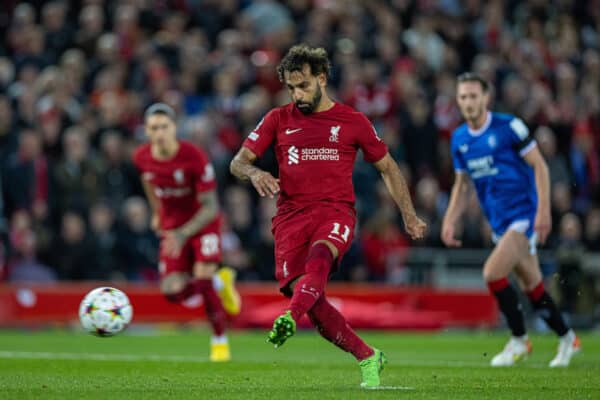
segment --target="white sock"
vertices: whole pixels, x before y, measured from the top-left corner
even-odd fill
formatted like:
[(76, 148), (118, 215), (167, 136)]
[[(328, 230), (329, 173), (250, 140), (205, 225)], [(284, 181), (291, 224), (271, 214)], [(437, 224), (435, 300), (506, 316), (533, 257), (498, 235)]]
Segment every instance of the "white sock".
[(519, 336), (513, 336), (514, 338), (518, 340), (523, 341), (523, 342), (528, 340), (528, 336), (526, 333), (525, 335)]
[(213, 274), (212, 281), (213, 287), (217, 292), (223, 289), (224, 285), (224, 284), (220, 276), (216, 274), (214, 276)]
[(217, 336), (212, 336), (211, 339), (211, 344), (224, 344), (228, 343), (228, 340), (226, 335), (224, 333), (223, 335)]
[(575, 338), (575, 334), (573, 330), (572, 329), (568, 329), (570, 330), (564, 335), (560, 337), (560, 340), (566, 340), (570, 342), (574, 340)]

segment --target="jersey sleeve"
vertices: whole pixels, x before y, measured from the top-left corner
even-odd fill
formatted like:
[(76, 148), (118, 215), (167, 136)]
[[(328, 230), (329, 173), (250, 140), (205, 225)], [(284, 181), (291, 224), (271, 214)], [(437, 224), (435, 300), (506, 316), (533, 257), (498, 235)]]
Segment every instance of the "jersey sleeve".
[(262, 156), (274, 140), (276, 136), (277, 128), (279, 120), (277, 109), (273, 109), (266, 114), (257, 125), (253, 131), (249, 134), (243, 143), (243, 146), (251, 150), (258, 157)]
[(536, 142), (530, 135), (528, 127), (525, 124), (520, 118), (514, 118), (509, 124), (510, 137), (510, 141), (514, 149), (518, 152), (521, 157), (525, 156), (528, 152), (536, 146)]
[(456, 134), (452, 136), (451, 143), (451, 153), (454, 167), (455, 171), (461, 173), (466, 171), (466, 167), (464, 159), (460, 153)]
[(215, 190), (217, 186), (214, 167), (208, 158), (208, 156), (198, 149), (195, 150), (197, 154), (192, 164), (192, 168), (194, 179), (194, 186), (197, 192), (201, 193)]
[(363, 114), (358, 114), (361, 122), (358, 126), (357, 140), (359, 148), (363, 150), (365, 162), (373, 163), (379, 161), (387, 154), (388, 148), (384, 141), (379, 137), (375, 128), (369, 120)]

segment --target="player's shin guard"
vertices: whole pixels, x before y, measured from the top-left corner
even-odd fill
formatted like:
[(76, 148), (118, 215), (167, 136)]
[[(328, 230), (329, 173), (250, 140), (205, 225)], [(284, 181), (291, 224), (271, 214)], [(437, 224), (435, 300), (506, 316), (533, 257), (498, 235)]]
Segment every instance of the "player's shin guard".
[(327, 301), (325, 294), (322, 294), (308, 313), (309, 318), (320, 334), (323, 337), (341, 349), (352, 354), (359, 361), (366, 359), (374, 354), (374, 350), (363, 341), (350, 327), (341, 313)]
[(524, 318), (518, 298), (517, 293), (511, 285), (507, 278), (502, 278), (497, 280), (488, 282), (488, 288), (495, 297), (498, 303), (500, 309), (506, 319), (513, 336), (517, 337), (521, 337), (526, 334)]
[(305, 274), (296, 284), (290, 305), (291, 316), (295, 321), (299, 321), (302, 316), (309, 310), (310, 310), (322, 294), (324, 290), (333, 261), (333, 256), (329, 248), (325, 244), (319, 243), (312, 247), (307, 258), (305, 269)]
[(533, 307), (536, 312), (558, 336), (564, 336), (569, 330), (569, 328), (562, 317), (556, 305), (550, 296), (545, 290), (543, 282), (540, 282), (534, 289), (527, 293), (527, 295)]
[(220, 336), (224, 333), (225, 327), (225, 316), (221, 301), (214, 288), (211, 279), (196, 279), (191, 284), (195, 289), (195, 293), (199, 293), (203, 296), (207, 317), (211, 324), (215, 336)]

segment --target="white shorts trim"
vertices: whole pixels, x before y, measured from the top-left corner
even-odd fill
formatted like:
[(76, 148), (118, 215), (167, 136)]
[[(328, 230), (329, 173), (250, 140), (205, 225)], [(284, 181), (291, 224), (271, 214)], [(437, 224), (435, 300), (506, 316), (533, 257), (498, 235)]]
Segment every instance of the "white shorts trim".
[[(512, 230), (521, 233), (525, 234), (525, 232), (529, 229), (531, 222), (527, 218), (522, 220), (517, 220), (511, 223), (506, 230), (507, 231)], [(529, 242), (529, 254), (533, 255), (537, 254), (537, 235), (535, 232), (528, 238)], [(495, 234), (497, 233), (492, 233), (492, 241), (496, 244), (500, 239), (501, 235)]]

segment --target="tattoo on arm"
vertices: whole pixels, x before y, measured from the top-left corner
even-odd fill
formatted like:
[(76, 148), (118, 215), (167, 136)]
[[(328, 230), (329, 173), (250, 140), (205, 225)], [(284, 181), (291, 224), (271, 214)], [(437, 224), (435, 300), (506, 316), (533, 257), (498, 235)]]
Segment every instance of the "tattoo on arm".
[(252, 164), (257, 158), (253, 152), (246, 148), (242, 147), (231, 162), (230, 165), (230, 172), (239, 179), (245, 181), (249, 180), (251, 175), (261, 170)]
[(215, 191), (211, 191), (209, 192), (205, 192), (198, 195), (198, 199), (202, 205), (201, 209), (188, 221), (184, 225), (177, 229), (177, 233), (186, 239), (194, 235), (214, 220), (218, 213), (219, 207), (217, 196)]

